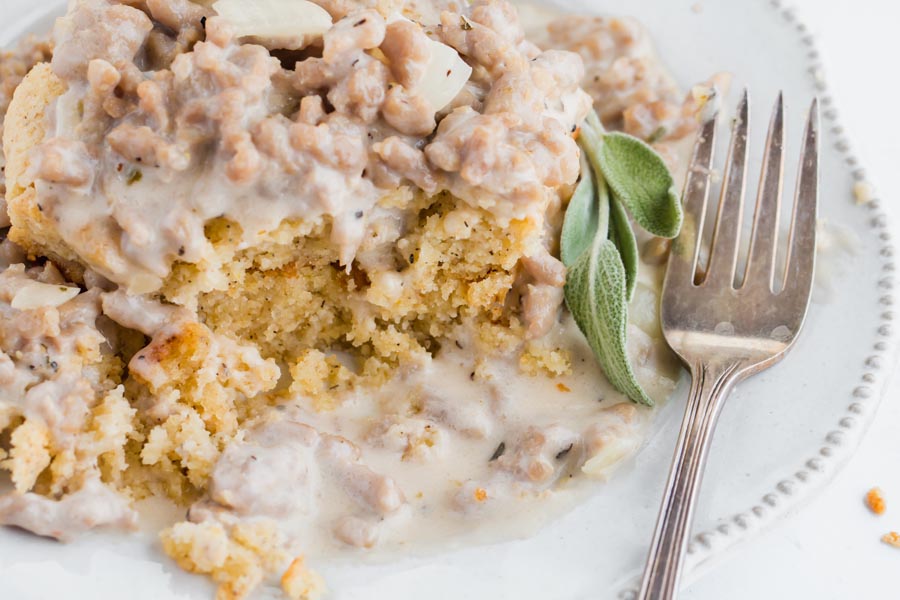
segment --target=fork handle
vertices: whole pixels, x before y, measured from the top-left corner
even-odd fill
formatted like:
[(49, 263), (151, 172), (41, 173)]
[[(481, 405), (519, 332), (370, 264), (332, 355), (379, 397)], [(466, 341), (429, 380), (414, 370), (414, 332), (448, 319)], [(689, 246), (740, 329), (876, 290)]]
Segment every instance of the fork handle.
[(670, 472), (644, 574), (638, 600), (672, 600), (676, 594), (699, 486), (705, 465), (712, 434), (722, 405), (737, 379), (738, 364), (698, 363), (691, 365), (692, 384)]

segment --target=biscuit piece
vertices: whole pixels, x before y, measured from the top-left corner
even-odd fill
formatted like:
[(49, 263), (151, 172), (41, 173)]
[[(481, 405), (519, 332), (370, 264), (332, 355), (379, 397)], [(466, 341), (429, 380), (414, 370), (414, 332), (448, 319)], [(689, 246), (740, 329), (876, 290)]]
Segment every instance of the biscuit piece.
[(3, 149), (7, 160), (6, 169), (7, 186), (6, 197), (9, 215), (12, 225), (8, 237), (19, 245), (32, 257), (46, 256), (58, 263), (69, 278), (80, 282), (83, 271), (76, 255), (62, 239), (53, 221), (44, 214), (38, 201), (33, 178), (29, 176), (31, 150), (43, 141), (47, 133), (46, 112), (53, 102), (66, 91), (65, 85), (52, 71), (49, 64), (43, 63), (34, 67), (17, 88), (7, 113), (3, 135)]

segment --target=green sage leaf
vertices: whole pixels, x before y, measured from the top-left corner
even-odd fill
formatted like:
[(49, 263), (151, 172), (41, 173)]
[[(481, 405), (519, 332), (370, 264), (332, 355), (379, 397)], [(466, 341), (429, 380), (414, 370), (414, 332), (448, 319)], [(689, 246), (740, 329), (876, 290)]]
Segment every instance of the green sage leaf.
[(596, 150), (597, 160), (615, 199), (625, 205), (638, 224), (653, 235), (672, 239), (678, 235), (683, 219), (681, 203), (671, 174), (660, 156), (646, 143), (632, 136), (620, 133), (608, 133), (602, 136), (602, 142)]
[(566, 303), (576, 322), (586, 338), (607, 377), (614, 387), (636, 402), (651, 406), (653, 402), (637, 381), (627, 356), (626, 345), (627, 310), (627, 286), (625, 270), (616, 245), (607, 238), (596, 237), (590, 248), (579, 256), (570, 268), (565, 287)]
[[(593, 170), (588, 163), (583, 151), (581, 157), (581, 179), (574, 192), (567, 207), (560, 241), (562, 261), (567, 268), (591, 246), (600, 229), (605, 230), (598, 234), (605, 237), (608, 224), (608, 192), (601, 197)], [(601, 202), (605, 203), (606, 207), (601, 207)]]
[(595, 112), (591, 112), (582, 127), (579, 141), (582, 151), (582, 178), (567, 209), (561, 240), (562, 259), (568, 270), (565, 291), (566, 304), (612, 385), (635, 402), (650, 405), (654, 404), (637, 381), (628, 358), (626, 339), (629, 300), (633, 297), (639, 264), (637, 243), (628, 215), (651, 233), (663, 237), (673, 237), (678, 234), (683, 220), (680, 201), (674, 190), (673, 180), (660, 156), (644, 142), (620, 133), (606, 133)]
[(624, 207), (618, 200), (612, 199), (610, 203), (610, 238), (617, 247), (624, 267), (626, 278), (626, 296), (629, 303), (633, 298), (637, 280), (639, 257), (637, 241)]

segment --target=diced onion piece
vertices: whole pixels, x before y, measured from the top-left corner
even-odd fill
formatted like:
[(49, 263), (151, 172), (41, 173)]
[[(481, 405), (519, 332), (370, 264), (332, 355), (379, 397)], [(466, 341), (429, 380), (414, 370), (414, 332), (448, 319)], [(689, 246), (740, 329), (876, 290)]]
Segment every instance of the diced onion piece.
[(709, 85), (703, 84), (694, 86), (691, 90), (691, 95), (697, 106), (696, 116), (700, 122), (704, 122), (710, 119), (719, 111), (721, 104), (721, 95), (716, 85)]
[(162, 279), (152, 274), (138, 273), (128, 279), (127, 284), (127, 290), (130, 295), (140, 295), (156, 291), (162, 286)]
[(455, 49), (431, 39), (431, 57), (424, 77), (415, 89), (432, 105), (436, 112), (441, 110), (455, 98), (467, 83), (472, 72), (472, 68), (462, 59)]
[(76, 128), (82, 122), (82, 115), (79, 109), (80, 102), (77, 95), (73, 94), (64, 94), (57, 99), (55, 113), (56, 135), (63, 137), (74, 136)]
[[(463, 60), (454, 48), (429, 38), (431, 54), (425, 75), (413, 91), (423, 96), (432, 106), (436, 112), (441, 110), (455, 98), (467, 83), (472, 72), (472, 68)], [(387, 17), (386, 22), (389, 24), (399, 20), (415, 22), (396, 12)]]
[(625, 435), (626, 436), (611, 436), (601, 449), (582, 466), (582, 471), (589, 476), (597, 478), (603, 478), (609, 475), (619, 462), (630, 455), (636, 450), (638, 445), (637, 441), (634, 437)]
[(77, 287), (73, 287), (54, 284), (49, 284), (36, 281), (30, 281), (21, 286), (11, 301), (12, 308), (19, 310), (28, 310), (47, 307), (58, 307), (78, 295), (81, 290)]
[(320, 36), (332, 27), (332, 19), (328, 12), (316, 4), (307, 0), (219, 0), (213, 4), (213, 9), (233, 27), (237, 37), (256, 37), (268, 40), (285, 40), (285, 49), (296, 49), (300, 40), (310, 36)]

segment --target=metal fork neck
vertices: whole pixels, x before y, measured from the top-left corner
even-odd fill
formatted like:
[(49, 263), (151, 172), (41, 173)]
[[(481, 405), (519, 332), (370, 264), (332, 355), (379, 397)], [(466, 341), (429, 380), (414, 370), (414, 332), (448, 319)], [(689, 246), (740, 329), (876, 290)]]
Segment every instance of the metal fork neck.
[(715, 425), (725, 398), (740, 377), (740, 364), (736, 362), (713, 361), (704, 363), (699, 360), (689, 365), (692, 375), (692, 384), (662, 504), (638, 600), (670, 600), (677, 591), (684, 556), (700, 483)]

